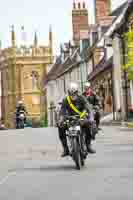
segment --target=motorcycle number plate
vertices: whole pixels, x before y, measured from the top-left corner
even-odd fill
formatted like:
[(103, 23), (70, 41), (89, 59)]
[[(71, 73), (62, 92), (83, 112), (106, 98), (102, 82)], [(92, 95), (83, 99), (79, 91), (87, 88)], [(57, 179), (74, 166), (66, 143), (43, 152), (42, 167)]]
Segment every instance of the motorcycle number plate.
[(80, 131), (80, 126), (77, 126), (75, 127), (77, 131)]
[(70, 127), (69, 130), (72, 131), (80, 131), (80, 126), (75, 126), (77, 127)]

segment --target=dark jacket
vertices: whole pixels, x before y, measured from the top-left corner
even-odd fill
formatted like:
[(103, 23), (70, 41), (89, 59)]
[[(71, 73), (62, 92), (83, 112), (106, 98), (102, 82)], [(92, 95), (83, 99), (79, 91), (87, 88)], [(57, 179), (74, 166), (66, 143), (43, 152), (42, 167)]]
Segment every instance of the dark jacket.
[[(80, 112), (82, 112), (86, 110), (88, 112), (92, 111), (91, 110), (91, 107), (84, 96), (80, 96), (80, 94), (75, 101), (73, 101), (71, 100), (73, 104)], [(78, 113), (75, 113), (74, 109), (73, 111), (69, 104), (67, 100), (67, 97), (63, 100), (61, 108), (60, 115), (67, 115), (72, 116), (70, 115), (75, 115)]]
[(84, 98), (85, 96), (86, 98), (89, 103), (90, 104), (94, 106), (99, 105), (100, 105), (99, 99), (98, 99), (97, 95), (93, 93), (89, 96), (86, 96), (85, 91), (83, 94)]
[(20, 113), (20, 111), (25, 111), (23, 112), (27, 113), (25, 106), (21, 105), (23, 106), (17, 106), (16, 109), (16, 115), (18, 116)]

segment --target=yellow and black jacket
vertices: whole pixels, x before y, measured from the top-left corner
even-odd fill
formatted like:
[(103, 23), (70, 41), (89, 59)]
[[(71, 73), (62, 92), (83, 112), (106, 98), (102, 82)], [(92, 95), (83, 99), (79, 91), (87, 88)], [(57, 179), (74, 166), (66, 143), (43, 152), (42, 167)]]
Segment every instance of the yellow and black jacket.
[[(70, 100), (72, 101), (71, 102), (77, 110), (81, 113), (83, 113), (85, 111), (89, 113), (91, 110), (91, 106), (87, 101), (85, 97), (81, 95), (79, 95), (75, 101)], [(68, 100), (68, 95), (63, 101), (62, 103), (61, 110), (60, 114), (63, 115), (69, 115), (69, 116), (73, 115), (77, 115), (77, 113), (73, 108), (72, 110), (72, 106), (71, 106), (69, 101)]]

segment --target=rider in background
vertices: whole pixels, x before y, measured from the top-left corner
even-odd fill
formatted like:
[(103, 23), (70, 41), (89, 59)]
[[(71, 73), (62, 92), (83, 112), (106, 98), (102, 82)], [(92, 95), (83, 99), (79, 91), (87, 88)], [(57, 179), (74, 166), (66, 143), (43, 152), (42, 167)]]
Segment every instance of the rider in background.
[(98, 109), (96, 109), (96, 112), (95, 117), (96, 123), (98, 130), (102, 130), (99, 128), (100, 122), (100, 101), (98, 97), (94, 91), (93, 90), (91, 86), (90, 82), (86, 82), (84, 85), (84, 90), (83, 94), (87, 99), (87, 100), (89, 103), (90, 104), (94, 107), (96, 107), (97, 105)]
[(19, 118), (20, 112), (23, 111), (25, 115), (24, 122), (25, 124), (26, 122), (26, 116), (27, 112), (22, 100), (21, 100), (19, 101), (18, 102), (16, 108), (16, 128), (18, 128)]

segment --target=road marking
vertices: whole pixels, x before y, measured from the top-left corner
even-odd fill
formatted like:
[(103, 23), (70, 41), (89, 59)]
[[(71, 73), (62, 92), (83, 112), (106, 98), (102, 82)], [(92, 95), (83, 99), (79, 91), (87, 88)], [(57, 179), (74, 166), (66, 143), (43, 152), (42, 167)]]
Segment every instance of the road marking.
[(1, 180), (0, 181), (0, 185), (3, 185), (9, 178), (10, 177), (14, 175), (17, 175), (15, 174), (17, 173), (14, 172), (10, 173)]

